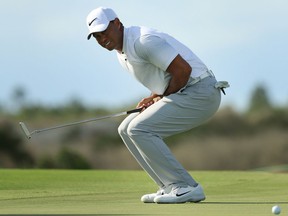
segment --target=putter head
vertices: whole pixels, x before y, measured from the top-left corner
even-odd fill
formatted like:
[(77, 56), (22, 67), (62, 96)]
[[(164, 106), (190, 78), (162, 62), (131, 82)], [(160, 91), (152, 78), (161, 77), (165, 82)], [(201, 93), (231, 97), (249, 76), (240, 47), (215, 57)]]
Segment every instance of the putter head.
[(23, 122), (19, 122), (19, 124), (22, 130), (28, 139), (31, 139), (31, 134), (26, 126)]

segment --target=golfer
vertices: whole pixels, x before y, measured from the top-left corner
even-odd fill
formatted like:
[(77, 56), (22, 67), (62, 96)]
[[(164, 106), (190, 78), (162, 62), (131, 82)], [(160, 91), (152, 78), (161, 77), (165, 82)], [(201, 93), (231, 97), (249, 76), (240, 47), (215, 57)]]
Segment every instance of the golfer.
[(121, 65), (137, 80), (151, 91), (151, 95), (143, 99), (138, 103), (137, 108), (143, 107), (143, 112), (129, 115), (121, 124), (118, 129), (120, 136), (131, 153), (140, 165), (160, 188), (154, 193), (143, 195), (140, 199), (145, 203), (173, 203), (200, 202), (206, 198), (202, 187), (182, 166), (173, 155), (163, 140), (165, 138), (191, 129), (207, 121), (219, 108), (221, 97), (220, 89), (228, 85), (224, 82), (217, 82), (213, 74), (199, 58), (186, 46), (168, 34), (149, 28), (140, 26), (124, 27), (117, 15), (111, 8), (99, 7), (90, 12), (87, 18), (87, 25), (89, 30), (88, 39), (94, 37), (100, 46), (110, 51), (115, 50)]

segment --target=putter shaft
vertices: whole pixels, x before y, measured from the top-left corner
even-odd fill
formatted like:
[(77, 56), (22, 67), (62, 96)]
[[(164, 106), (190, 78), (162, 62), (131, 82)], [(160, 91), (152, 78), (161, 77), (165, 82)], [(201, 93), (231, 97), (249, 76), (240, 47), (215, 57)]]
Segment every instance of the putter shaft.
[(19, 122), (19, 124), (22, 130), (28, 139), (31, 139), (32, 135), (36, 133), (40, 133), (46, 131), (53, 130), (65, 127), (86, 123), (99, 120), (116, 117), (133, 113), (141, 112), (143, 108), (139, 108), (131, 110), (130, 110), (106, 116), (84, 120), (70, 123), (60, 125), (46, 128), (34, 130), (35, 131), (30, 132), (24, 122)]

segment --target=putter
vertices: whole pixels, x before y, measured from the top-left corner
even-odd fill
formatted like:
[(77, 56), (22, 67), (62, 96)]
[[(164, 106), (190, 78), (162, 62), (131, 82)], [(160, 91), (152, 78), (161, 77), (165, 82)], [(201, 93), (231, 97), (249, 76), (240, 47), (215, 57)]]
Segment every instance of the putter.
[(19, 122), (19, 124), (22, 130), (28, 139), (31, 139), (32, 135), (46, 131), (67, 127), (80, 124), (86, 123), (99, 120), (116, 117), (125, 115), (133, 113), (141, 112), (143, 110), (143, 106), (142, 108), (138, 108), (122, 112), (119, 113), (101, 117), (84, 120), (70, 123), (60, 125), (47, 128), (39, 129), (30, 132), (24, 122)]

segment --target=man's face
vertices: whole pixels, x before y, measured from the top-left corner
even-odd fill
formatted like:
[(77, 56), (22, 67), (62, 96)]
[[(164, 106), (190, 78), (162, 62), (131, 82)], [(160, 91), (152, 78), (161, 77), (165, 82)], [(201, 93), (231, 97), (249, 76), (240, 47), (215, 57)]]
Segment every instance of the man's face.
[(106, 30), (99, 32), (93, 33), (93, 37), (95, 38), (99, 45), (100, 45), (110, 51), (114, 50), (122, 51), (123, 41), (123, 33), (121, 30), (121, 24), (119, 20), (118, 19), (114, 19), (116, 20), (110, 22)]

